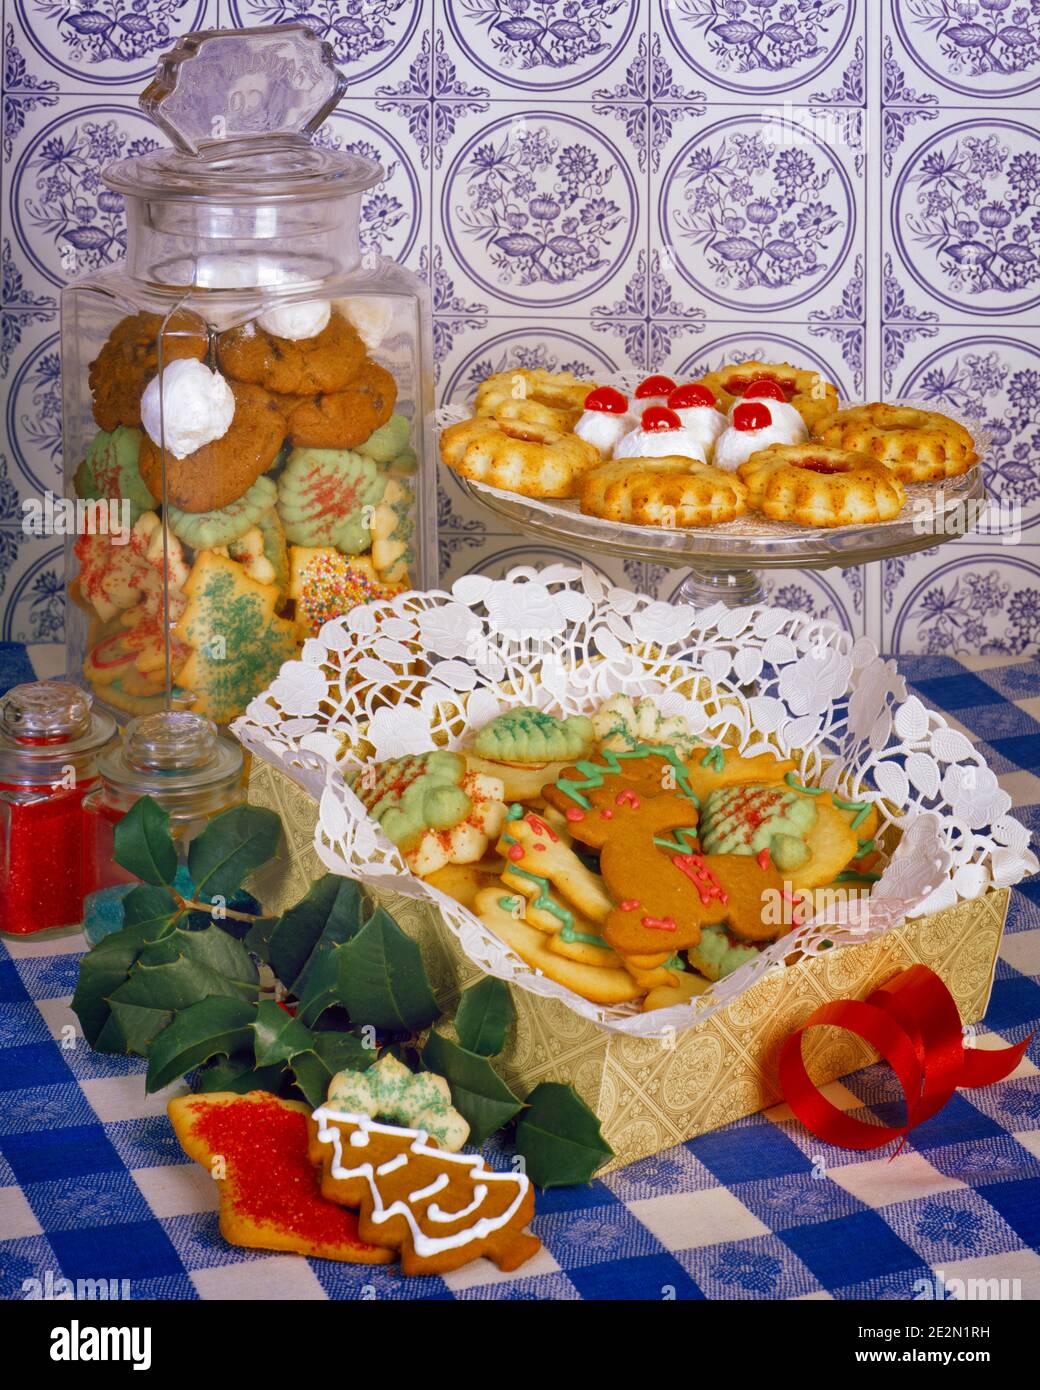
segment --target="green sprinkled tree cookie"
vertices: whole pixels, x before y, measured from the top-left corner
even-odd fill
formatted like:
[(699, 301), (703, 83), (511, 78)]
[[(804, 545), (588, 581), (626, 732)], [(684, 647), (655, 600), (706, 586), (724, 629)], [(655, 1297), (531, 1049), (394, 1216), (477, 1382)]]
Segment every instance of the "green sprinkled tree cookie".
[(594, 737), (592, 720), (585, 716), (574, 716), (564, 719), (546, 713), (535, 707), (522, 707), (501, 714), (480, 730), (474, 743), (475, 751), (482, 757), (496, 761), (521, 764), (540, 764), (583, 757), (590, 751)]
[(229, 545), (238, 540), (274, 508), (277, 496), (277, 486), (268, 476), (261, 476), (235, 501), (220, 509), (202, 512), (185, 512), (171, 505), (168, 509), (171, 530), (186, 544), (197, 550)]
[(387, 464), (396, 458), (408, 444), (410, 432), (410, 421), (404, 416), (395, 412), (387, 422), (374, 431), (365, 442), (357, 446), (357, 451), (381, 464)]
[(768, 852), (775, 866), (783, 872), (801, 868), (812, 856), (806, 840), (817, 822), (817, 810), (813, 798), (803, 796), (782, 785), (763, 785), (753, 784), (716, 789), (706, 799), (702, 808), (699, 830), (702, 847), (708, 854), (740, 854), (753, 855)]
[(326, 1107), (425, 1131), (447, 1152), (457, 1152), (463, 1147), (469, 1134), (469, 1124), (451, 1104), (450, 1084), (442, 1077), (432, 1072), (414, 1073), (390, 1053), (386, 1053), (365, 1072), (341, 1071), (331, 1079)]
[(333, 546), (343, 554), (358, 555), (371, 546), (371, 514), (383, 497), (387, 484), (386, 475), (373, 459), (361, 453), (348, 450), (297, 448), (291, 452), (279, 480), (277, 509), (287, 538), (292, 543), (310, 546)]
[(74, 488), (78, 497), (85, 500), (126, 499), (130, 504), (132, 526), (143, 513), (154, 509), (157, 503), (141, 477), (138, 465), (142, 434), (139, 429), (121, 426), (110, 432), (98, 431), (74, 475)]

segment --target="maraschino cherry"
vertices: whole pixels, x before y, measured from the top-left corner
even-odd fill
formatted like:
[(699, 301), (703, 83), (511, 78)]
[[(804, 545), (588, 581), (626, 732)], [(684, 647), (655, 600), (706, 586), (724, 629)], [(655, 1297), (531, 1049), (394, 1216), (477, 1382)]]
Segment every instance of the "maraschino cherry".
[(676, 389), (676, 383), (669, 377), (662, 375), (652, 375), (643, 380), (636, 388), (634, 393), (635, 399), (640, 400), (657, 397), (666, 397)]
[(671, 408), (659, 406), (652, 406), (643, 411), (641, 422), (642, 430), (649, 432), (663, 432), (682, 428), (681, 418)]
[(624, 394), (615, 388), (608, 386), (604, 386), (593, 389), (586, 397), (584, 403), (584, 410), (615, 415), (625, 414), (628, 409), (628, 402)]
[(739, 403), (734, 409), (732, 417), (733, 428), (741, 432), (748, 432), (768, 427), (772, 422), (771, 414), (766, 406), (755, 401)]
[(716, 407), (716, 397), (710, 389), (698, 383), (687, 383), (678, 387), (668, 396), (667, 407), (674, 410), (704, 407)]
[(748, 385), (742, 394), (742, 400), (765, 399), (771, 399), (781, 403), (787, 403), (787, 397), (782, 387), (776, 381), (768, 379), (757, 379)]

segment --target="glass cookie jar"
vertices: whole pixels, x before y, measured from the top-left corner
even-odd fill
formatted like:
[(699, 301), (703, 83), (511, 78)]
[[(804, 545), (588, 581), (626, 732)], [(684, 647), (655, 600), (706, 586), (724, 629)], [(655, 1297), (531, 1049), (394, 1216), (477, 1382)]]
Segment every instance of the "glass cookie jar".
[(361, 249), (362, 198), (384, 175), (375, 161), (324, 147), (312, 139), (345, 90), (330, 49), (301, 24), (190, 34), (162, 60), (140, 103), (173, 143), (107, 167), (99, 200), (126, 213), (125, 261), (75, 282), (62, 295), (62, 348), (67, 513), (76, 517), (68, 543), (70, 674), (110, 708), (133, 717), (168, 708), (192, 710), (222, 725), (235, 718), (324, 623), (358, 603), (435, 583), (435, 468), (426, 460), (432, 436), (432, 332), (427, 286), (407, 269)]

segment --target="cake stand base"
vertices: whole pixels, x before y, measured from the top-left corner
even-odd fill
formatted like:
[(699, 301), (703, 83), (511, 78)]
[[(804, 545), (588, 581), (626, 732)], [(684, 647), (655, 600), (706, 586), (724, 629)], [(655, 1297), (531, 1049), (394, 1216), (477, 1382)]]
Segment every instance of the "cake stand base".
[(691, 605), (697, 608), (706, 608), (720, 601), (726, 608), (736, 608), (765, 602), (766, 592), (760, 573), (752, 569), (710, 570), (692, 568), (683, 580), (672, 599), (674, 603)]

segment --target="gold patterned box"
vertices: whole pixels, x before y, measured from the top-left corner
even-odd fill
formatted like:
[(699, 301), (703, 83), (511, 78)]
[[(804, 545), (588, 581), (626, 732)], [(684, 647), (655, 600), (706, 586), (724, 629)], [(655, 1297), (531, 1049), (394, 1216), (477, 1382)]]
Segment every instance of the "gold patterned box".
[[(782, 972), (768, 973), (701, 1024), (666, 1038), (637, 1038), (603, 1030), (562, 1004), (511, 986), (517, 1021), (507, 1047), (495, 1064), (514, 1091), (523, 1097), (541, 1080), (571, 1082), (601, 1120), (603, 1134), (616, 1153), (604, 1173), (777, 1103), (776, 1061), (782, 1041), (823, 1003), (844, 998), (864, 998), (898, 971), (918, 962), (938, 973), (952, 993), (964, 1025), (982, 1019), (987, 1006), (1008, 905), (1009, 890), (1001, 889), (892, 929), (879, 938), (808, 959)], [(249, 780), (249, 801), (276, 810), (285, 826), (287, 853), (254, 876), (253, 887), (269, 913), (280, 911), (299, 899), (324, 870), (312, 846), (318, 808), (313, 799), (279, 770), (254, 757)], [(481, 975), (430, 905), (395, 893), (368, 890), (418, 943), (438, 1002), (450, 1011), (459, 992)], [(875, 1056), (863, 1042), (844, 1031), (819, 1027), (805, 1036), (806, 1067), (817, 1084), (868, 1066)]]

